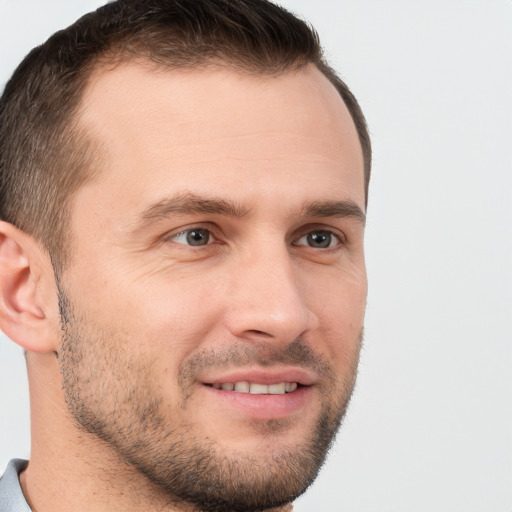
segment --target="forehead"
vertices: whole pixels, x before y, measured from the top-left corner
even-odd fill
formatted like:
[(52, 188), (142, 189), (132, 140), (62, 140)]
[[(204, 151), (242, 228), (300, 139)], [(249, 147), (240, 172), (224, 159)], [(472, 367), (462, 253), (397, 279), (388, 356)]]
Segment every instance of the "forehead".
[(78, 196), (90, 194), (99, 199), (98, 193), (119, 194), (134, 207), (142, 208), (144, 202), (155, 201), (160, 193), (191, 192), (212, 195), (225, 193), (227, 180), (231, 187), (229, 195), (248, 193), (247, 182), (253, 193), (271, 184), (277, 189), (338, 188), (338, 194), (344, 194), (364, 207), (362, 151), (354, 124), (346, 107), (332, 84), (312, 65), (295, 72), (290, 72), (277, 76), (248, 76), (226, 68), (179, 70), (156, 69), (149, 64), (131, 62), (109, 70), (99, 69), (92, 76), (84, 95), (79, 120), (106, 151), (105, 168)]

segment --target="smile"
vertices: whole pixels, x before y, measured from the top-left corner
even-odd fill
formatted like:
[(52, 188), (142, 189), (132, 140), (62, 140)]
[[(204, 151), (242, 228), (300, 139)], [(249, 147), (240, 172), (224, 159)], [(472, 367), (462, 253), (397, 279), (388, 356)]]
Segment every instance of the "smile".
[(279, 395), (290, 393), (296, 390), (298, 386), (298, 382), (283, 382), (272, 384), (264, 384), (255, 382), (243, 381), (238, 382), (216, 383), (210, 385), (215, 389), (227, 391), (233, 391), (241, 393), (246, 393), (262, 395), (264, 394)]

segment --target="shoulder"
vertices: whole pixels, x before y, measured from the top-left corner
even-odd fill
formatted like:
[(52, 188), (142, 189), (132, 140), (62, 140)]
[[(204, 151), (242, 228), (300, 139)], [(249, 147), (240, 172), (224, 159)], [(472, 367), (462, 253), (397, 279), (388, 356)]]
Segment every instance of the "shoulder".
[(19, 473), (25, 469), (29, 461), (18, 459), (12, 459), (9, 463), (3, 475), (0, 479), (0, 512), (31, 512), (31, 511), (23, 495), (19, 482)]

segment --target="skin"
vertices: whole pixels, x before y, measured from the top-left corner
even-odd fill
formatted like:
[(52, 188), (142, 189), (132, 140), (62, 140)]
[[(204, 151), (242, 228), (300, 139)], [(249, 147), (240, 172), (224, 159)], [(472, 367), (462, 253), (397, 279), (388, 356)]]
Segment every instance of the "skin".
[[(367, 288), (363, 245), (364, 213), (363, 161), (357, 134), (348, 111), (332, 85), (312, 66), (276, 77), (243, 76), (227, 68), (181, 71), (157, 71), (140, 62), (95, 72), (84, 96), (78, 122), (102, 145), (104, 168), (75, 196), (71, 216), (72, 252), (57, 287), (47, 254), (29, 236), (4, 223), (0, 223), (0, 263), (7, 272), (2, 279), (2, 329), (28, 351), (33, 441), (31, 461), (21, 480), (24, 493), (34, 510), (196, 510), (190, 505), (170, 499), (168, 490), (154, 482), (130, 460), (130, 436), (148, 416), (162, 420), (144, 423), (144, 432), (159, 440), (154, 453), (167, 453), (159, 434), (186, 431), (185, 445), (196, 439), (207, 445), (226, 463), (241, 461), (241, 481), (251, 482), (257, 467), (263, 484), (271, 481), (289, 458), (309, 447), (326, 406), (343, 413), (353, 386), (360, 347)], [(214, 390), (209, 384), (244, 379), (251, 380), (301, 380), (306, 384), (298, 397), (236, 397), (237, 393)], [(191, 246), (186, 242), (192, 228), (210, 235), (207, 245)], [(109, 419), (103, 437), (92, 432), (93, 415)], [(58, 296), (66, 300), (67, 321), (62, 335)], [(315, 246), (308, 235), (329, 237), (329, 248)], [(304, 356), (290, 357), (290, 351), (299, 344)]]

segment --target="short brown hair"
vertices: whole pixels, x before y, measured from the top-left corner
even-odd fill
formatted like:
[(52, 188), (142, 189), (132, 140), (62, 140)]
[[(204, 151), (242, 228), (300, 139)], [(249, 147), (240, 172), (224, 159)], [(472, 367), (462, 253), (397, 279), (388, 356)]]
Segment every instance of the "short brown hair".
[(335, 86), (353, 118), (361, 143), (365, 167), (365, 192), (367, 197), (371, 163), (371, 146), (365, 119), (355, 98), (345, 84), (325, 62), (316, 32), (307, 24), (284, 9), (266, 0), (116, 0), (84, 16), (68, 28), (54, 34), (42, 45), (33, 49), (21, 63), (6, 86), (0, 101), (0, 217), (34, 236), (48, 251), (55, 266), (59, 269), (65, 261), (66, 235), (69, 218), (69, 205), (74, 194), (100, 164), (97, 158), (99, 151), (79, 126), (75, 115), (91, 72), (102, 63), (109, 64), (144, 58), (158, 65), (176, 69), (198, 67), (216, 63), (230, 66), (245, 73), (277, 75), (313, 63)]

